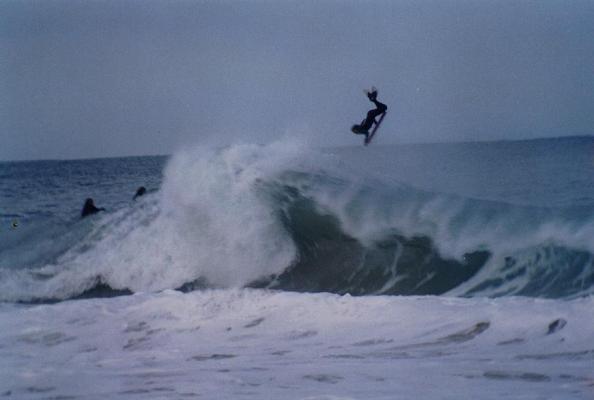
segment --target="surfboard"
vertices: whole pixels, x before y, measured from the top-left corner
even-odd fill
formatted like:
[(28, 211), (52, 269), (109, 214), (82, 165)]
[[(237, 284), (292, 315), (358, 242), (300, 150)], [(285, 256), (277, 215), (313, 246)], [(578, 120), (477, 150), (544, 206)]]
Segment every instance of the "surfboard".
[(364, 143), (365, 146), (367, 146), (371, 141), (375, 135), (376, 132), (380, 126), (387, 112), (384, 112), (380, 117), (377, 123), (378, 124), (375, 124), (372, 130), (369, 135), (365, 138)]

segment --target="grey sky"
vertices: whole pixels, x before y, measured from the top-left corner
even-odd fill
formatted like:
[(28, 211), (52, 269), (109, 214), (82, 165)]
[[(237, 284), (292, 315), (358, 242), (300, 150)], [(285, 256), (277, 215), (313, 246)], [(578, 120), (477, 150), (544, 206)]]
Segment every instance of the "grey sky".
[(318, 146), (359, 144), (360, 139), (349, 132), (350, 126), (363, 118), (370, 105), (361, 90), (373, 84), (391, 109), (376, 144), (439, 141), (505, 139), (594, 134), (594, 1), (445, 1), (121, 1), (3, 1), (0, 5), (0, 160), (54, 158), (69, 158), (170, 153), (186, 144), (222, 145), (237, 142), (263, 143), (284, 135), (298, 135)]

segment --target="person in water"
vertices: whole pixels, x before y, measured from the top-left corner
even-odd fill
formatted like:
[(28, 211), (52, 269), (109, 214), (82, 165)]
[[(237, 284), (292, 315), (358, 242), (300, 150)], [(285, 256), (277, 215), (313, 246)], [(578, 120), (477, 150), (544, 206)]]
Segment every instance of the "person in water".
[(374, 123), (377, 124), (376, 117), (381, 115), (387, 111), (387, 106), (376, 99), (378, 93), (377, 89), (373, 88), (370, 92), (367, 92), (367, 96), (371, 102), (373, 102), (376, 108), (369, 111), (365, 119), (358, 125), (352, 125), (351, 131), (356, 134), (360, 134), (365, 135), (367, 139), (369, 134), (369, 130), (373, 125)]
[(82, 212), (81, 213), (81, 217), (83, 218), (89, 215), (91, 215), (101, 211), (105, 211), (105, 208), (100, 208), (96, 207), (92, 198), (87, 198), (85, 201)]
[(136, 198), (144, 195), (145, 193), (146, 195), (146, 188), (144, 186), (140, 186), (137, 190), (133, 198), (133, 200), (136, 200)]

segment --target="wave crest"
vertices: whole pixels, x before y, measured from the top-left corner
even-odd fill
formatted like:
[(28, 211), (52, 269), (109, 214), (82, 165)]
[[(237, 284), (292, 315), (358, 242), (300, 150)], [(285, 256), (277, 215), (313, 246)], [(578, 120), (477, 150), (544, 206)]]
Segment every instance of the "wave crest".
[[(92, 220), (72, 221), (58, 248), (33, 257), (19, 257), (35, 243), (14, 244), (0, 268), (0, 299), (7, 301), (31, 301), (157, 290), (250, 286), (299, 291), (324, 291), (362, 295), (371, 294), (490, 296), (517, 295), (548, 297), (572, 297), (594, 293), (593, 226), (585, 216), (592, 210), (530, 208), (427, 192), (363, 171), (330, 154), (317, 153), (298, 144), (277, 143), (268, 146), (242, 145), (219, 149), (198, 148), (179, 152), (167, 164), (161, 189), (130, 206)], [(55, 235), (55, 229), (45, 230), (48, 239)], [(30, 240), (40, 241), (38, 233)]]

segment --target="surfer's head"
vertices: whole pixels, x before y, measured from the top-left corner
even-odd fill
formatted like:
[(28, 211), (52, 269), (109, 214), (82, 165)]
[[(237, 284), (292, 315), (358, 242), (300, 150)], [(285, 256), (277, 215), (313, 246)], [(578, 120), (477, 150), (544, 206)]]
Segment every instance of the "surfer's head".
[(134, 200), (138, 197), (143, 196), (146, 192), (146, 188), (144, 186), (140, 186), (137, 190), (134, 196), (133, 195), (133, 200)]

